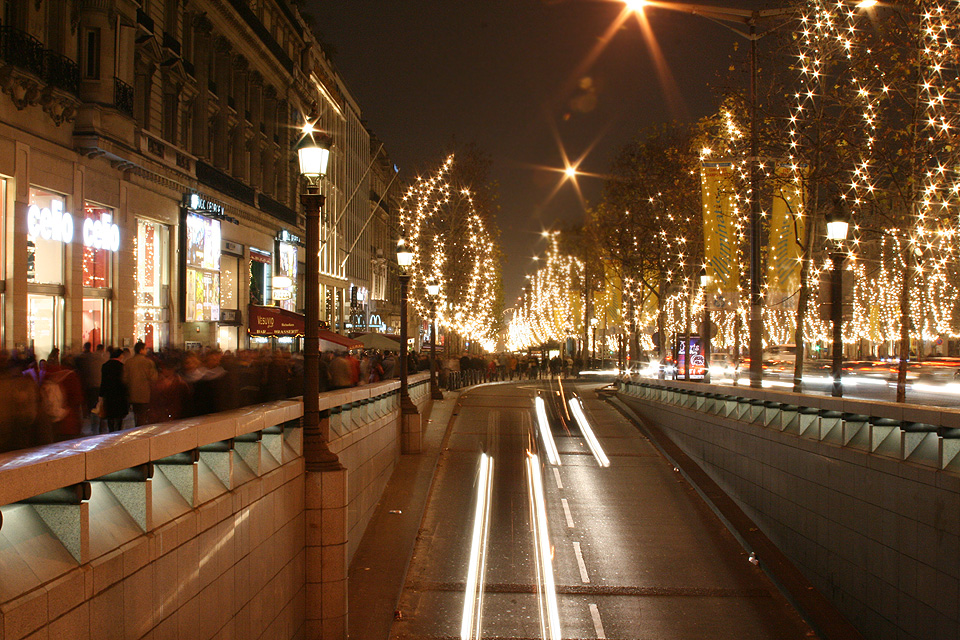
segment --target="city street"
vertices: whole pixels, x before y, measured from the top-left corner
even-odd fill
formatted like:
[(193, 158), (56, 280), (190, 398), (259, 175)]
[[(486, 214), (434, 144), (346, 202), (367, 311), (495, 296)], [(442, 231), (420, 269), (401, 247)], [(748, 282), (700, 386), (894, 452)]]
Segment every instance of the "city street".
[[(692, 638), (783, 639), (807, 637), (808, 628), (685, 480), (635, 427), (593, 393), (595, 386), (531, 382), (485, 386), (464, 394), (461, 409), (447, 434), (391, 636), (397, 638), (497, 637), (502, 638)], [(596, 433), (602, 451), (593, 454), (584, 434), (558, 400), (576, 394), (583, 399), (583, 412)], [(543, 395), (560, 464), (548, 463), (550, 445), (539, 437), (534, 397)], [(535, 502), (540, 483), (545, 500), (546, 533)], [(478, 508), (478, 500), (488, 500), (489, 508)]]

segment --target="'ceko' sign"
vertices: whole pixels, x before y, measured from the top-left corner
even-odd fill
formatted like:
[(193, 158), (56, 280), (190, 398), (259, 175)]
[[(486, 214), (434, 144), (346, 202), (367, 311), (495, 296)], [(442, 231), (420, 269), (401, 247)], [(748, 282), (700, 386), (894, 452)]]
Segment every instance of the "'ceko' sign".
[(85, 246), (100, 250), (102, 249), (114, 252), (119, 251), (120, 239), (120, 233), (118, 225), (112, 223), (112, 215), (108, 213), (101, 213), (99, 220), (85, 217), (82, 229), (83, 241)]
[[(27, 214), (28, 232), (31, 236), (62, 243), (72, 243), (74, 234), (74, 222), (71, 213), (63, 211), (63, 203), (55, 199), (49, 208), (41, 208), (35, 204), (29, 206)], [(120, 243), (120, 229), (112, 220), (112, 215), (108, 213), (101, 213), (100, 219), (85, 218), (82, 227), (83, 245), (99, 250), (118, 251)]]

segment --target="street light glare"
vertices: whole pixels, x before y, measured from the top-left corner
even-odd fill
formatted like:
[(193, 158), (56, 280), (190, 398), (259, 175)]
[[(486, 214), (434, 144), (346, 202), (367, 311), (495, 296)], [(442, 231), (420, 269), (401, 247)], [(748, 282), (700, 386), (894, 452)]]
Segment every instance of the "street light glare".
[(873, 7), (878, 4), (878, 0), (861, 0), (856, 6), (861, 9), (865, 9)]
[(577, 171), (576, 167), (571, 165), (572, 166), (567, 166), (565, 170), (565, 175), (569, 178), (573, 178), (577, 175)]
[(647, 0), (625, 0), (624, 4), (625, 4), (628, 10), (639, 13), (642, 12), (645, 7), (650, 4)]

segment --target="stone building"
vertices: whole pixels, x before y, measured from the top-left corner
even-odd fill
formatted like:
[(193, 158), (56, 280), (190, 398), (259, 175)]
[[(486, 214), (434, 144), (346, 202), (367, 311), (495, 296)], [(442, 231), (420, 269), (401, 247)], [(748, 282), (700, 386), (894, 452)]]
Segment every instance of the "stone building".
[(55, 346), (75, 350), (86, 341), (124, 346), (141, 339), (153, 347), (211, 345), (232, 349), (295, 339), (249, 335), (251, 305), (278, 305), (294, 313), (303, 308), (304, 273), (303, 217), (297, 197), (300, 182), (294, 148), (305, 121), (314, 121), (335, 140), (328, 175), (321, 188), (326, 195), (321, 248), (321, 317), (345, 333), (353, 287), (371, 289), (375, 257), (366, 249), (347, 255), (370, 211), (370, 133), (363, 127), (360, 110), (295, 8), (283, 0), (0, 0), (0, 218), (6, 232), (0, 254), (3, 347), (33, 346), (42, 358)]

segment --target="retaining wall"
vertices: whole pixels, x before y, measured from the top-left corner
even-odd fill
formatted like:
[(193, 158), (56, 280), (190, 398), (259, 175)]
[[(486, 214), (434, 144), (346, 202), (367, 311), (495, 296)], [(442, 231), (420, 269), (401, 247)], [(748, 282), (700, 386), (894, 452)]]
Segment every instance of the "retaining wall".
[(641, 384), (620, 384), (618, 397), (645, 419), (656, 425), (738, 502), (768, 536), (867, 638), (955, 639), (960, 636), (960, 486), (956, 454), (960, 412), (888, 403), (837, 399), (754, 389), (644, 380)]

